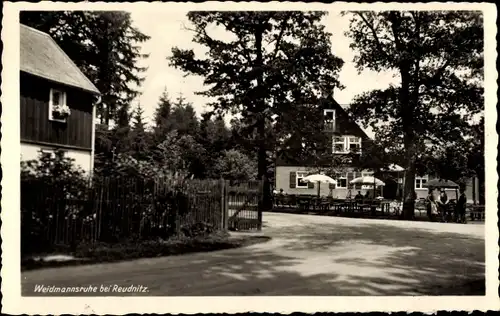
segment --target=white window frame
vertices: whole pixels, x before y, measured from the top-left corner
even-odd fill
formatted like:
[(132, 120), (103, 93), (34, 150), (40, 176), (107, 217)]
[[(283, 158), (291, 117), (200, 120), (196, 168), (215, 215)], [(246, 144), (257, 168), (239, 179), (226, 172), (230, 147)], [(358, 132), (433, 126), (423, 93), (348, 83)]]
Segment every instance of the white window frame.
[[(343, 173), (339, 173), (336, 177), (337, 183), (336, 188), (341, 189), (347, 189), (348, 185), (347, 180), (347, 172), (341, 172)], [(341, 186), (341, 179), (345, 179), (346, 180), (346, 184), (345, 186)]]
[(296, 188), (301, 189), (307, 189), (308, 187), (308, 183), (305, 183), (305, 186), (301, 185), (299, 185), (299, 179), (303, 179), (304, 178), (309, 174), (305, 171), (297, 171), (296, 174)]
[[(333, 136), (332, 143), (332, 152), (338, 154), (347, 154), (351, 152), (350, 145), (351, 143), (359, 145), (359, 151), (358, 151), (360, 154), (362, 147), (362, 138), (357, 136), (349, 135), (343, 135), (341, 136)], [(335, 145), (339, 145), (342, 144), (343, 146), (343, 150), (341, 151), (336, 151), (335, 149)], [(344, 140), (340, 141), (336, 141), (336, 138), (341, 138)], [(356, 138), (356, 141), (351, 141), (351, 138)]]
[[(426, 183), (429, 181), (428, 176), (416, 176), (415, 179), (414, 188), (419, 190), (423, 189), (427, 189), (427, 188), (423, 186), (422, 180), (425, 180), (425, 184)], [(416, 184), (418, 183), (419, 185)]]
[(55, 119), (52, 114), (53, 110), (53, 94), (57, 92), (60, 93), (61, 97), (60, 101), (60, 105), (64, 105), (63, 106), (67, 105), (67, 97), (66, 92), (59, 89), (50, 88), (49, 105), (49, 109), (48, 113), (49, 117), (49, 120), (54, 121), (66, 123), (66, 119)]
[[(332, 128), (327, 128), (327, 130), (329, 130), (334, 131), (335, 129), (336, 117), (336, 113), (334, 109), (324, 109), (324, 116), (325, 124), (332, 124)], [(326, 118), (326, 117), (328, 113), (333, 113), (333, 119), (331, 121), (327, 119)]]
[[(332, 141), (332, 149), (333, 153), (338, 154), (345, 154), (349, 153), (346, 149), (346, 144), (347, 140), (346, 136), (333, 136)], [(341, 151), (337, 151), (335, 148), (336, 145), (338, 145), (341, 144), (343, 145), (343, 150)], [(342, 138), (342, 141), (337, 141), (336, 138)]]
[[(359, 145), (359, 149), (358, 152), (361, 152), (362, 145), (362, 141), (361, 137), (353, 136), (347, 136), (347, 149), (350, 153), (351, 151), (350, 145), (353, 144)], [(355, 138), (357, 140), (355, 141), (351, 141), (351, 138)]]

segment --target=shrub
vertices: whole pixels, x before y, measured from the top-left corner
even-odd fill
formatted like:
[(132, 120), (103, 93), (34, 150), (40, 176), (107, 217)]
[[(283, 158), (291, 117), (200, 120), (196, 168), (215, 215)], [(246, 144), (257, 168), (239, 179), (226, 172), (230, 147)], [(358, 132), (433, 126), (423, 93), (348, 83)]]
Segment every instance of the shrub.
[(202, 237), (211, 235), (214, 231), (214, 228), (212, 224), (204, 222), (199, 222), (197, 223), (188, 225), (184, 225), (181, 229), (182, 232), (184, 236), (189, 237)]
[(192, 198), (194, 188), (189, 186), (183, 175), (163, 173), (152, 164), (139, 161), (124, 155), (118, 158), (105, 173), (95, 172), (91, 182), (80, 168), (74, 166), (72, 159), (66, 157), (59, 151), (53, 156), (42, 153), (40, 159), (22, 163), (21, 173), (22, 183), (21, 193), (22, 223), (22, 253), (50, 252), (60, 245), (69, 245), (74, 250), (79, 244), (96, 242), (119, 243), (125, 240), (166, 240), (178, 235), (193, 237), (207, 236), (214, 231), (214, 227), (206, 223), (198, 223), (180, 227), (181, 220), (188, 221), (192, 220), (190, 214), (201, 200)]
[(65, 156), (64, 151), (58, 150), (53, 154), (40, 152), (39, 160), (21, 161), (21, 249), (22, 253), (41, 252), (50, 250), (54, 243), (53, 229), (57, 224), (56, 219), (60, 218), (82, 216), (85, 204), (69, 206), (66, 202), (70, 200), (85, 200), (86, 189), (88, 185), (88, 181), (83, 170), (73, 165), (74, 160)]

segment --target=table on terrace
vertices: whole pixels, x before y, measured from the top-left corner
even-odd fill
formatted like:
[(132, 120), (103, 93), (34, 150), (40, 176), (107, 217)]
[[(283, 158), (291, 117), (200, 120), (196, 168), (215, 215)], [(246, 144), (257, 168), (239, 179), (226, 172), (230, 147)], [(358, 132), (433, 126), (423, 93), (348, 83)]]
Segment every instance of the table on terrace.
[(480, 220), (485, 220), (485, 205), (468, 205), (467, 208), (469, 209), (470, 219), (472, 221), (477, 220), (482, 221)]

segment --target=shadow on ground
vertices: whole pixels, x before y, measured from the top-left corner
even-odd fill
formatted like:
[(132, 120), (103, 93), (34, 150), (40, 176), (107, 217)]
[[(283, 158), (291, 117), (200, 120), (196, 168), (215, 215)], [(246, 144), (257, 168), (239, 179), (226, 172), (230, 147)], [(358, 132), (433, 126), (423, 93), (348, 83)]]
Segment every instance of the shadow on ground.
[(34, 285), (38, 283), (61, 286), (81, 286), (96, 284), (129, 286), (133, 284), (140, 284), (148, 287), (148, 293), (109, 293), (105, 295), (167, 295), (171, 296), (196, 295), (222, 296), (229, 295), (338, 295), (346, 296), (371, 295), (485, 295), (484, 272), (485, 250), (484, 239), (462, 234), (418, 229), (414, 227), (394, 226), (379, 223), (350, 226), (331, 224), (321, 225), (308, 225), (267, 228), (273, 237), (272, 241), (243, 248), (207, 253), (168, 257), (94, 266), (65, 268), (23, 273), (23, 295), (33, 295)]
[[(233, 263), (235, 254), (217, 253), (218, 258), (225, 258), (220, 265), (206, 269), (208, 273), (237, 280), (241, 283), (242, 294), (251, 294), (322, 295), (485, 295), (485, 251), (483, 239), (461, 234), (397, 227), (378, 223), (356, 226), (309, 226), (298, 228), (290, 226), (280, 228), (280, 238), (285, 241), (275, 249), (256, 251), (244, 260)], [(321, 253), (323, 256), (315, 257), (314, 253)], [(247, 282), (252, 284), (252, 289), (246, 286)], [(224, 292), (224, 287), (219, 291)]]

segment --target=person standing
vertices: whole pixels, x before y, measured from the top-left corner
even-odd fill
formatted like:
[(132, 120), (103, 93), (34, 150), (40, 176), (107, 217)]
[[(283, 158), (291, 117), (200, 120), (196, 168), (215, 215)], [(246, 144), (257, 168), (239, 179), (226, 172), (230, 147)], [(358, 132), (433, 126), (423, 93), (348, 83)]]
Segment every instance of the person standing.
[(441, 215), (442, 220), (443, 222), (447, 222), (447, 218), (448, 212), (447, 208), (448, 206), (448, 198), (446, 193), (444, 189), (441, 189), (441, 190), (438, 202), (439, 208)]
[(357, 201), (363, 200), (363, 196), (361, 192), (362, 191), (358, 191), (357, 195), (355, 196), (355, 200), (359, 200)]
[(427, 214), (429, 218), (431, 221), (435, 221), (435, 217), (438, 213), (437, 209), (437, 205), (435, 199), (432, 188), (429, 188), (428, 191), (428, 195), (426, 199), (427, 205)]
[(457, 222), (466, 224), (466, 208), (467, 198), (465, 192), (465, 188), (461, 186), (460, 191), (460, 196), (458, 200), (456, 208), (457, 218)]

